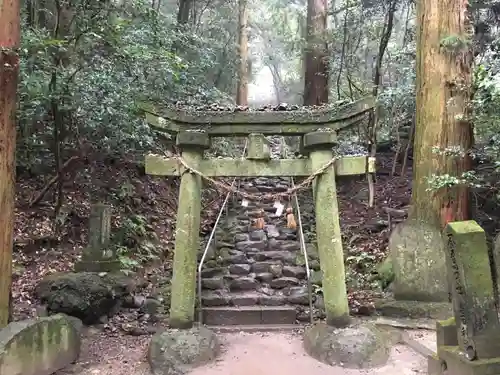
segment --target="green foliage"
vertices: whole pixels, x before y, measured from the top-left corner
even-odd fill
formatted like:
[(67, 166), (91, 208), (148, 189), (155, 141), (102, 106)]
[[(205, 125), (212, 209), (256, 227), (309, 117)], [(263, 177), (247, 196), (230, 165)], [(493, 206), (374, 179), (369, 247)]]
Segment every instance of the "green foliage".
[(133, 270), (142, 265), (159, 259), (161, 255), (161, 251), (158, 245), (158, 238), (153, 228), (148, 223), (147, 218), (141, 215), (133, 215), (124, 219), (119, 230), (112, 236), (112, 242), (123, 269)]
[[(156, 148), (154, 135), (146, 123), (137, 104), (141, 100), (159, 103), (182, 101), (196, 103), (227, 99), (227, 94), (217, 89), (214, 79), (223, 70), (224, 76), (218, 79), (221, 86), (227, 88), (226, 81), (232, 82), (233, 63), (223, 62), (218, 57), (231, 52), (234, 48), (227, 35), (225, 41), (218, 32), (225, 28), (220, 22), (211, 24), (206, 30), (181, 29), (176, 27), (173, 17), (167, 16), (152, 9), (149, 1), (135, 0), (124, 5), (114, 2), (78, 0), (71, 3), (70, 24), (54, 28), (54, 17), (58, 17), (56, 9), (49, 9), (44, 21), (35, 22), (23, 13), (19, 100), (18, 164), (27, 167), (42, 163), (46, 165), (55, 149), (54, 130), (59, 130), (59, 144), (64, 152), (69, 153), (84, 146), (95, 148), (114, 154), (143, 155), (145, 151)], [(48, 9), (54, 3), (50, 0), (46, 2)], [(174, 42), (181, 46), (174, 49)]]
[(444, 38), (440, 40), (440, 46), (443, 50), (454, 54), (458, 54), (462, 52), (470, 49), (472, 43), (470, 39), (459, 35), (451, 35)]
[(390, 257), (387, 257), (379, 266), (377, 270), (377, 280), (379, 281), (380, 287), (384, 290), (394, 281), (395, 275), (393, 267), (393, 263)]

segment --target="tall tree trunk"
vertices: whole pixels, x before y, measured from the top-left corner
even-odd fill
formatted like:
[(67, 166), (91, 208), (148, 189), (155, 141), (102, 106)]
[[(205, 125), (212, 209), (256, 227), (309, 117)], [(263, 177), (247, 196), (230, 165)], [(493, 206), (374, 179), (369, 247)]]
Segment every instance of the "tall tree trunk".
[(320, 105), (328, 102), (329, 86), (328, 87), (329, 77), (327, 55), (326, 31), (327, 27), (328, 0), (308, 0), (307, 11), (307, 31), (305, 59), (304, 105)]
[[(417, 3), (418, 34), (417, 63), (416, 129), (414, 151), (414, 169), (411, 217), (442, 226), (450, 221), (463, 220), (469, 218), (468, 199), (468, 187), (460, 185), (432, 192), (428, 191), (428, 178), (434, 175), (448, 175), (460, 178), (462, 173), (470, 169), (470, 158), (468, 154), (473, 141), (473, 131), (469, 120), (472, 71), (473, 60), (470, 48), (471, 32), (469, 27), (467, 10), (469, 0), (422, 0)], [(432, 152), (436, 145), (440, 150), (459, 149), (463, 154), (458, 157)]]
[(188, 23), (192, 8), (193, 4), (193, 0), (180, 0), (179, 5), (177, 16), (177, 21), (178, 25), (183, 25)]
[(11, 271), (13, 238), (15, 179), (15, 161), (16, 127), (15, 116), (17, 99), (16, 95), (19, 66), (19, 57), (17, 51), (20, 41), (20, 0), (0, 0), (0, 329), (8, 324), (9, 316), (9, 297), (11, 285)]
[(238, 38), (239, 60), (239, 69), (236, 99), (236, 104), (244, 106), (248, 105), (248, 40), (247, 29), (248, 17), (247, 0), (239, 0), (239, 34)]
[[(398, 2), (398, 0), (389, 0), (387, 12), (381, 36), (373, 77), (373, 84), (372, 95), (377, 98), (382, 88), (382, 78), (383, 74), (382, 69), (382, 65), (387, 47), (391, 37), (394, 25), (394, 18)], [(371, 157), (375, 157), (377, 145), (377, 128), (379, 117), (379, 107), (375, 107), (369, 114), (368, 127), (368, 131), (369, 153)], [(368, 162), (367, 165), (366, 175), (369, 187), (369, 208), (374, 206), (375, 193), (374, 178), (373, 174), (368, 173)]]

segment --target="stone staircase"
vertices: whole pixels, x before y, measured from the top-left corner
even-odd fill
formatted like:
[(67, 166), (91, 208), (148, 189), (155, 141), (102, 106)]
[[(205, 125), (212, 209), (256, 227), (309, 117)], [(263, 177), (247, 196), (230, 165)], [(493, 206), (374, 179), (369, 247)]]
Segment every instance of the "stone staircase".
[[(255, 327), (287, 326), (310, 320), (310, 294), (307, 281), (305, 262), (296, 230), (286, 228), (286, 215), (275, 216), (274, 200), (250, 201), (247, 207), (243, 207), (239, 198), (228, 203), (228, 211), (216, 230), (215, 238), (210, 247), (201, 274), (202, 282), (201, 307), (204, 324), (216, 327), (238, 326)], [(274, 178), (258, 178), (242, 181), (239, 189), (252, 194), (286, 191), (290, 184), (286, 179)], [(252, 224), (260, 209), (265, 211), (265, 226), (263, 230), (256, 229)], [(316, 252), (312, 250), (309, 259), (315, 259), (319, 269)], [(309, 243), (307, 248), (314, 249)]]

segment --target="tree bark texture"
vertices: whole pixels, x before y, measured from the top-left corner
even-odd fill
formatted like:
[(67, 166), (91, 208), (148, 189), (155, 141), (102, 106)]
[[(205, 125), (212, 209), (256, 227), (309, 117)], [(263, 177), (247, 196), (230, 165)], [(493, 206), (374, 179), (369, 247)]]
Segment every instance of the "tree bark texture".
[(192, 0), (180, 0), (179, 5), (177, 16), (177, 23), (180, 25), (184, 25), (188, 23), (189, 21), (190, 15), (192, 10), (193, 2)]
[(11, 282), (14, 210), (16, 125), (15, 117), (17, 97), (16, 97), (19, 66), (19, 58), (17, 49), (20, 42), (20, 0), (0, 0), (0, 329), (8, 324), (9, 312), (9, 297)]
[(307, 30), (305, 58), (304, 105), (320, 105), (328, 102), (329, 90), (328, 56), (327, 55), (328, 50), (326, 37), (328, 6), (327, 0), (308, 0), (307, 7)]
[(451, 48), (444, 46), (450, 37), (465, 41), (471, 41), (471, 34), (467, 12), (468, 0), (420, 0), (417, 7), (417, 18), (418, 26), (417, 39), (416, 128), (414, 150), (414, 168), (411, 217), (434, 224), (444, 226), (448, 222), (468, 219), (469, 214), (468, 195), (468, 188), (462, 185), (428, 192), (428, 177), (447, 174), (460, 178), (463, 172), (470, 170), (471, 160), (468, 154), (458, 157), (447, 154), (437, 154), (432, 147), (438, 147), (441, 152), (447, 149), (458, 148), (466, 152), (470, 150), (473, 140), (473, 133), (470, 119), (470, 103), (472, 72), (472, 54), (468, 43), (460, 48)]
[(239, 0), (239, 28), (238, 45), (239, 67), (238, 82), (237, 86), (236, 103), (243, 106), (248, 105), (248, 55), (248, 36), (247, 31), (248, 17), (247, 0)]

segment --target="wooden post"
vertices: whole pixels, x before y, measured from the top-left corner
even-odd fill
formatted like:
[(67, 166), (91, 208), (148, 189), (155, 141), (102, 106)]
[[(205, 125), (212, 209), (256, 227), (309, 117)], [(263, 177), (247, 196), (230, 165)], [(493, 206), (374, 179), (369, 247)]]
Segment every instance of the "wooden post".
[[(175, 235), (175, 247), (171, 295), (170, 322), (171, 328), (189, 328), (193, 325), (195, 314), (197, 257), (200, 244), (199, 236), (201, 207), (201, 177), (189, 171), (184, 171), (182, 175), (179, 194), (177, 219)], [(209, 147), (210, 143), (207, 134), (198, 132), (182, 132), (177, 135), (177, 145), (182, 151), (182, 157), (190, 167), (197, 168), (203, 157), (203, 151)]]
[[(327, 324), (335, 326), (345, 326), (349, 324), (349, 311), (345, 279), (344, 260), (339, 219), (335, 177), (335, 165), (333, 164), (321, 174), (317, 176), (313, 187), (314, 191), (317, 242), (323, 279), (323, 295), (324, 295)], [(330, 161), (333, 157), (332, 147), (336, 142), (336, 134), (332, 132), (314, 132), (304, 135), (304, 146), (309, 152), (313, 171), (318, 170)]]

